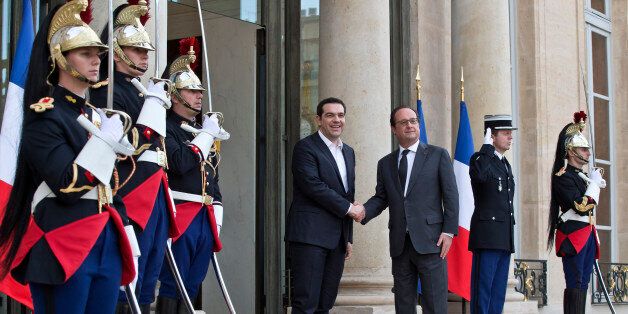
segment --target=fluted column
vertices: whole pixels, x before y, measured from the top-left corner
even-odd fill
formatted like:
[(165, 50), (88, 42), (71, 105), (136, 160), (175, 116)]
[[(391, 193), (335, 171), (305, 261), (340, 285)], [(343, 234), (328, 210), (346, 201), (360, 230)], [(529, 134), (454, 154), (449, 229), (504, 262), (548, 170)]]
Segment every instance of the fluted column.
[[(464, 66), (465, 92), (465, 98), (468, 108), (475, 146), (479, 147), (483, 138), (483, 115), (488, 114), (512, 114), (509, 23), (509, 14), (508, 1), (500, 0), (475, 1), (471, 0), (457, 0), (452, 2), (452, 84), (453, 100), (456, 105), (460, 100), (459, 90), (460, 68)], [(457, 129), (459, 110), (453, 110), (454, 121), (453, 126)]]
[[(479, 148), (483, 141), (483, 117), (487, 114), (513, 114), (511, 75), (510, 26), (509, 1), (497, 0), (478, 1), (466, 0), (452, 1), (452, 78), (453, 101), (460, 102), (460, 87), (461, 67), (464, 67), (464, 86), (465, 100), (468, 106), (469, 114), (475, 147)], [(538, 313), (535, 302), (525, 302), (522, 294), (515, 292), (514, 287), (516, 283), (514, 277), (512, 256), (511, 260), (504, 313)], [(457, 126), (459, 119), (459, 111), (453, 110), (453, 125)], [(516, 167), (517, 163), (513, 154), (514, 147), (506, 154)], [(515, 132), (515, 141), (519, 140)]]
[[(391, 109), (390, 72), (390, 51), (389, 12), (388, 1), (374, 0), (322, 0), (320, 4), (320, 53), (319, 94), (321, 99), (332, 96), (341, 98), (347, 104), (346, 127), (342, 137), (343, 141), (352, 146), (356, 153), (356, 200), (364, 202), (373, 194), (376, 181), (376, 173), (377, 161), (391, 151), (391, 134), (388, 120)], [(354, 254), (351, 260), (347, 261), (336, 306), (346, 306), (387, 304), (394, 305), (391, 290), (392, 285), (391, 264), (388, 241), (388, 213), (386, 211), (366, 226), (354, 224)]]

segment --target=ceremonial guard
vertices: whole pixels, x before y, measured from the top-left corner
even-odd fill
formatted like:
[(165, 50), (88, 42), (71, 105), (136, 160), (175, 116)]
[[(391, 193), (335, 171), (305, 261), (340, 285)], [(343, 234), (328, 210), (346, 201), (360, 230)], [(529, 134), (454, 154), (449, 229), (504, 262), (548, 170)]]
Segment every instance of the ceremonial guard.
[[(180, 41), (183, 47), (189, 47), (189, 52), (173, 61), (166, 74), (174, 86), (172, 93), (172, 107), (167, 116), (167, 130), (166, 145), (168, 161), (168, 176), (177, 211), (176, 220), (181, 232), (180, 236), (173, 239), (172, 250), (184, 284), (191, 300), (197, 296), (200, 286), (206, 275), (213, 253), (221, 250), (222, 245), (218, 236), (222, 221), (223, 210), (221, 201), (222, 197), (219, 189), (217, 168), (219, 160), (214, 148), (214, 140), (228, 140), (229, 134), (221, 128), (217, 114), (203, 116), (202, 124), (196, 123), (196, 116), (201, 112), (204, 89), (200, 80), (192, 70), (191, 65), (196, 59), (193, 48), (195, 38)], [(184, 306), (177, 294), (175, 279), (166, 265), (163, 265), (160, 277), (161, 284), (157, 304), (157, 313), (175, 313)]]
[(471, 286), (471, 314), (492, 313), (497, 314), (502, 313), (505, 297), (511, 253), (514, 253), (514, 229), (513, 198), (515, 190), (515, 185), (512, 169), (504, 154), (511, 147), (513, 130), (512, 119), (511, 115), (485, 115), (484, 120), (484, 128), (485, 132), (484, 143), (480, 150), (471, 156), (469, 170), (474, 199), (475, 208), (471, 220), (469, 242), (469, 250), (473, 252)]
[[(166, 112), (171, 103), (164, 89), (165, 82), (158, 80), (149, 80), (148, 90), (144, 89), (139, 82), (139, 77), (144, 74), (148, 66), (148, 52), (154, 50), (147, 33), (142, 24), (146, 22), (148, 15), (147, 2), (135, 0), (119, 7), (114, 12), (113, 46), (115, 63), (113, 108), (129, 114), (134, 124), (128, 137), (135, 149), (133, 157), (121, 162), (118, 167), (120, 175), (130, 179), (122, 183), (118, 193), (122, 196), (128, 215), (136, 230), (141, 254), (138, 265), (138, 277), (135, 290), (142, 313), (149, 313), (151, 304), (155, 298), (155, 288), (164, 259), (167, 239), (179, 235), (174, 219), (174, 206), (170, 197), (166, 172), (167, 162), (165, 145), (166, 129)], [(107, 98), (107, 86), (92, 90), (91, 101), (101, 107), (105, 107)], [(121, 292), (117, 312), (121, 314), (129, 311), (125, 293)], [(100, 38), (108, 38), (106, 30)]]
[(119, 180), (125, 180), (114, 172), (117, 154), (129, 155), (134, 151), (121, 140), (131, 123), (123, 124), (118, 114), (111, 116), (88, 105), (85, 101), (86, 90), (98, 81), (101, 52), (107, 49), (92, 29), (79, 16), (80, 12), (88, 20), (91, 15), (87, 0), (75, 0), (54, 8), (43, 21), (33, 45), (24, 97), (24, 116), (15, 182), (0, 225), (0, 239), (2, 262), (2, 278), (9, 271), (18, 282), (29, 284), (36, 313), (113, 313), (120, 286), (129, 284), (135, 276), (132, 247), (137, 247), (133, 232), (122, 226), (127, 221), (124, 206), (116, 192)]
[(589, 142), (582, 133), (584, 129), (587, 115), (581, 111), (574, 114), (574, 122), (566, 125), (559, 134), (555, 159), (552, 170), (551, 189), (551, 197), (549, 221), (548, 249), (555, 243), (556, 253), (562, 260), (566, 284), (564, 292), (564, 313), (585, 313), (587, 291), (595, 260), (599, 258), (599, 245), (595, 227), (594, 210), (599, 199), (600, 189), (606, 187), (606, 183), (602, 176), (602, 169), (589, 169), (590, 174), (586, 174), (582, 169), (589, 161), (591, 154)]

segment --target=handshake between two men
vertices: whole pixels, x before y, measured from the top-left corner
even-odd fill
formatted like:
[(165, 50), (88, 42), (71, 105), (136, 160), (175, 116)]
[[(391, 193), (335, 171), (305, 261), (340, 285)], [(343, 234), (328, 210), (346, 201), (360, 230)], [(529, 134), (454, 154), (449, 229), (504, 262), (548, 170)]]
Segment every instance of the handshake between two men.
[(366, 213), (365, 208), (362, 204), (358, 202), (354, 202), (351, 206), (349, 211), (348, 214), (355, 222), (359, 223), (363, 222), (362, 221), (365, 217)]
[[(356, 223), (362, 223), (366, 215), (366, 209), (362, 203), (355, 201), (351, 206), (347, 215), (353, 219)], [(445, 233), (441, 233), (438, 240), (436, 245), (441, 248), (440, 254), (440, 258), (443, 259), (445, 258), (451, 246), (453, 239), (453, 234)]]

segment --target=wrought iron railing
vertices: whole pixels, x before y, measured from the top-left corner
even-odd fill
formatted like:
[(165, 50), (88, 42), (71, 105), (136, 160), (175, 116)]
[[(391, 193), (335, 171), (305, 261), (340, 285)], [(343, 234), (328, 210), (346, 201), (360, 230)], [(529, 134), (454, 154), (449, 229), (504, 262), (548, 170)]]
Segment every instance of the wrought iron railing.
[(515, 259), (514, 275), (518, 282), (514, 290), (523, 294), (525, 300), (537, 300), (539, 307), (547, 305), (547, 260), (521, 259)]
[[(617, 304), (628, 304), (628, 263), (604, 263), (600, 262), (599, 264), (611, 301)], [(594, 270), (592, 274), (592, 304), (604, 304), (607, 302), (604, 295), (602, 287), (598, 281)]]

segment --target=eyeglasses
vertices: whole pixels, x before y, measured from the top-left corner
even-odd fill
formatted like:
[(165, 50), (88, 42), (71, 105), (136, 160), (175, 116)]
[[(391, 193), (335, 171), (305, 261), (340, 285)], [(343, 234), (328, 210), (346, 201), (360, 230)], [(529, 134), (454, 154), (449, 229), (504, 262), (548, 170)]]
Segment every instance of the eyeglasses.
[(395, 122), (396, 125), (408, 126), (409, 125), (417, 125), (419, 121), (418, 120), (417, 118), (415, 118), (411, 119), (403, 120)]

